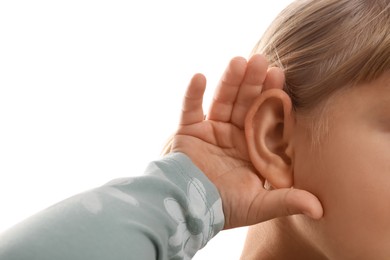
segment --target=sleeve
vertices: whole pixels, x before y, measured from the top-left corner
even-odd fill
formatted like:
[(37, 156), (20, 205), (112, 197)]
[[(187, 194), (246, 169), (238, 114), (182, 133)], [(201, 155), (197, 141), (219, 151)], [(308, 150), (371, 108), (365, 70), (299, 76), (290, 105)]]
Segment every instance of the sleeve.
[(125, 178), (115, 179), (100, 187), (79, 194), (56, 204), (34, 215), (6, 231), (0, 235), (0, 260), (86, 260), (90, 259), (99, 260), (109, 260), (191, 259), (199, 249), (205, 246), (207, 242), (223, 228), (224, 222), (221, 198), (216, 188), (200, 170), (191, 162), (190, 158), (181, 153), (175, 153), (166, 156), (160, 160), (150, 163), (146, 170), (144, 175), (133, 178)]

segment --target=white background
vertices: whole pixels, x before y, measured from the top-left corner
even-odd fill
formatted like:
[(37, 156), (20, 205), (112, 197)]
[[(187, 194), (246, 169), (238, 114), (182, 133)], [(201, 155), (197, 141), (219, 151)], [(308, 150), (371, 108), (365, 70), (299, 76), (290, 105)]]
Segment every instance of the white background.
[[(159, 158), (161, 150), (166, 140), (175, 129), (185, 88), (191, 76), (197, 72), (205, 73), (208, 81), (205, 103), (206, 109), (213, 91), (229, 59), (235, 56), (247, 57), (260, 36), (279, 11), (292, 0), (262, 1), (251, 1), (169, 0), (165, 1), (153, 0), (133, 1), (107, 0), (29, 1), (0, 1), (0, 232), (34, 213), (70, 196), (101, 185), (116, 177), (140, 175), (149, 161)], [(243, 245), (246, 229), (223, 231), (198, 253), (195, 259), (238, 259)]]

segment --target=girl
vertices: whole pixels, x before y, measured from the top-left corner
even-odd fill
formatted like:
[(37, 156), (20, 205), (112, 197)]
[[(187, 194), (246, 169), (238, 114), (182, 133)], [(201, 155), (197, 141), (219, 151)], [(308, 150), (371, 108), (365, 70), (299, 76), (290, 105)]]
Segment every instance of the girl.
[[(171, 154), (150, 166), (145, 177), (133, 180), (116, 180), (102, 187), (77, 196), (50, 208), (9, 231), (0, 241), (0, 259), (189, 259), (220, 229), (255, 224), (275, 217), (300, 213), (305, 214), (278, 218), (250, 227), (242, 259), (388, 259), (390, 252), (390, 209), (387, 200), (390, 195), (390, 124), (390, 4), (388, 0), (297, 0), (280, 14), (254, 49), (254, 53), (265, 53), (271, 67), (283, 68), (285, 76), (284, 89), (279, 88), (284, 79), (278, 69), (267, 70), (268, 65), (260, 55), (254, 55), (247, 64), (240, 60), (233, 60), (215, 95), (214, 101), (205, 120), (201, 105), (205, 82), (203, 76), (196, 75), (189, 87), (184, 103), (181, 123), (170, 147)], [(262, 189), (263, 180), (268, 191)], [(259, 96), (262, 85), (265, 91)]]
[(250, 228), (243, 254), (241, 259), (390, 259), (390, 205), (388, 200), (390, 196), (390, 0), (298, 0), (282, 11), (255, 47), (253, 53), (264, 53), (271, 65), (285, 69), (285, 84), (283, 90), (268, 90), (256, 100), (247, 114), (245, 129), (250, 157), (255, 167), (267, 181), (272, 189), (291, 187), (304, 189), (316, 195), (323, 205), (324, 215), (320, 220), (312, 220), (303, 216), (294, 216), (276, 219)]

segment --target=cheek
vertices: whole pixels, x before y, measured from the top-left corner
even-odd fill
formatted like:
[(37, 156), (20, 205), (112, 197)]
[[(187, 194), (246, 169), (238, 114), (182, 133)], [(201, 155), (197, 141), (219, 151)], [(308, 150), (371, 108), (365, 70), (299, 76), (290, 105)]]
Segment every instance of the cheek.
[(382, 149), (386, 149), (383, 142), (375, 143), (378, 140), (349, 138), (343, 135), (341, 139), (335, 136), (332, 141), (321, 147), (321, 151), (313, 152), (302, 151), (296, 154), (296, 162), (294, 172), (294, 187), (305, 189), (316, 195), (322, 202), (324, 209), (324, 217), (319, 221), (310, 221), (305, 218), (298, 218), (300, 225), (304, 227), (303, 231), (309, 238), (335, 257), (339, 257), (348, 252), (349, 256), (351, 252), (355, 252), (360, 257), (375, 251), (390, 254), (390, 204), (388, 200), (390, 196), (390, 159)]

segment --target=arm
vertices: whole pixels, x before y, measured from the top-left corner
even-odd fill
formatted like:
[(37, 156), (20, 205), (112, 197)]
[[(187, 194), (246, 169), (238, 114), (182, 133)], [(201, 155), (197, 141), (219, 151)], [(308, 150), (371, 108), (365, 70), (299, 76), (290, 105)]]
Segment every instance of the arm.
[[(137, 259), (189, 259), (215, 235), (224, 225), (221, 199), (217, 190), (207, 177), (183, 153), (177, 152), (151, 163), (142, 177), (114, 180), (101, 187), (84, 192), (56, 204), (34, 215), (0, 235), (0, 259), (14, 260), (83, 259)], [(234, 59), (225, 71), (229, 78), (222, 77), (220, 86), (229, 85), (238, 90), (243, 79), (247, 61)], [(190, 83), (188, 90), (197, 89), (204, 78), (198, 73)], [(186, 98), (182, 108), (188, 112), (181, 120), (185, 120), (192, 111), (188, 110), (190, 102)], [(224, 94), (224, 88), (218, 92)]]
[(175, 153), (151, 163), (142, 177), (116, 179), (98, 188), (74, 196), (44, 210), (12, 228), (0, 236), (0, 259), (15, 260), (55, 260), (120, 259), (189, 259), (201, 248), (218, 232), (222, 229), (224, 221), (220, 197), (215, 187), (191, 161), (185, 154)]
[(268, 191), (263, 188), (263, 180), (260, 173), (256, 172), (248, 156), (244, 131), (244, 119), (250, 105), (263, 89), (281, 87), (283, 83), (283, 76), (278, 69), (268, 69), (267, 64), (263, 57), (255, 55), (247, 62), (241, 58), (232, 60), (225, 72), (217, 89), (207, 117), (203, 118), (202, 99), (206, 84), (204, 76), (199, 74), (195, 75), (187, 90), (183, 105), (180, 125), (173, 139), (172, 154), (150, 165), (145, 176), (129, 179), (115, 180), (101, 187), (75, 196), (57, 204), (33, 216), (9, 230), (0, 236), (0, 259), (14, 260), (83, 259), (140, 259), (144, 260), (161, 259), (189, 259), (201, 248), (221, 229), (254, 224), (276, 217), (305, 212), (309, 216), (319, 218), (322, 214), (322, 208), (317, 198), (305, 191), (284, 189)]

